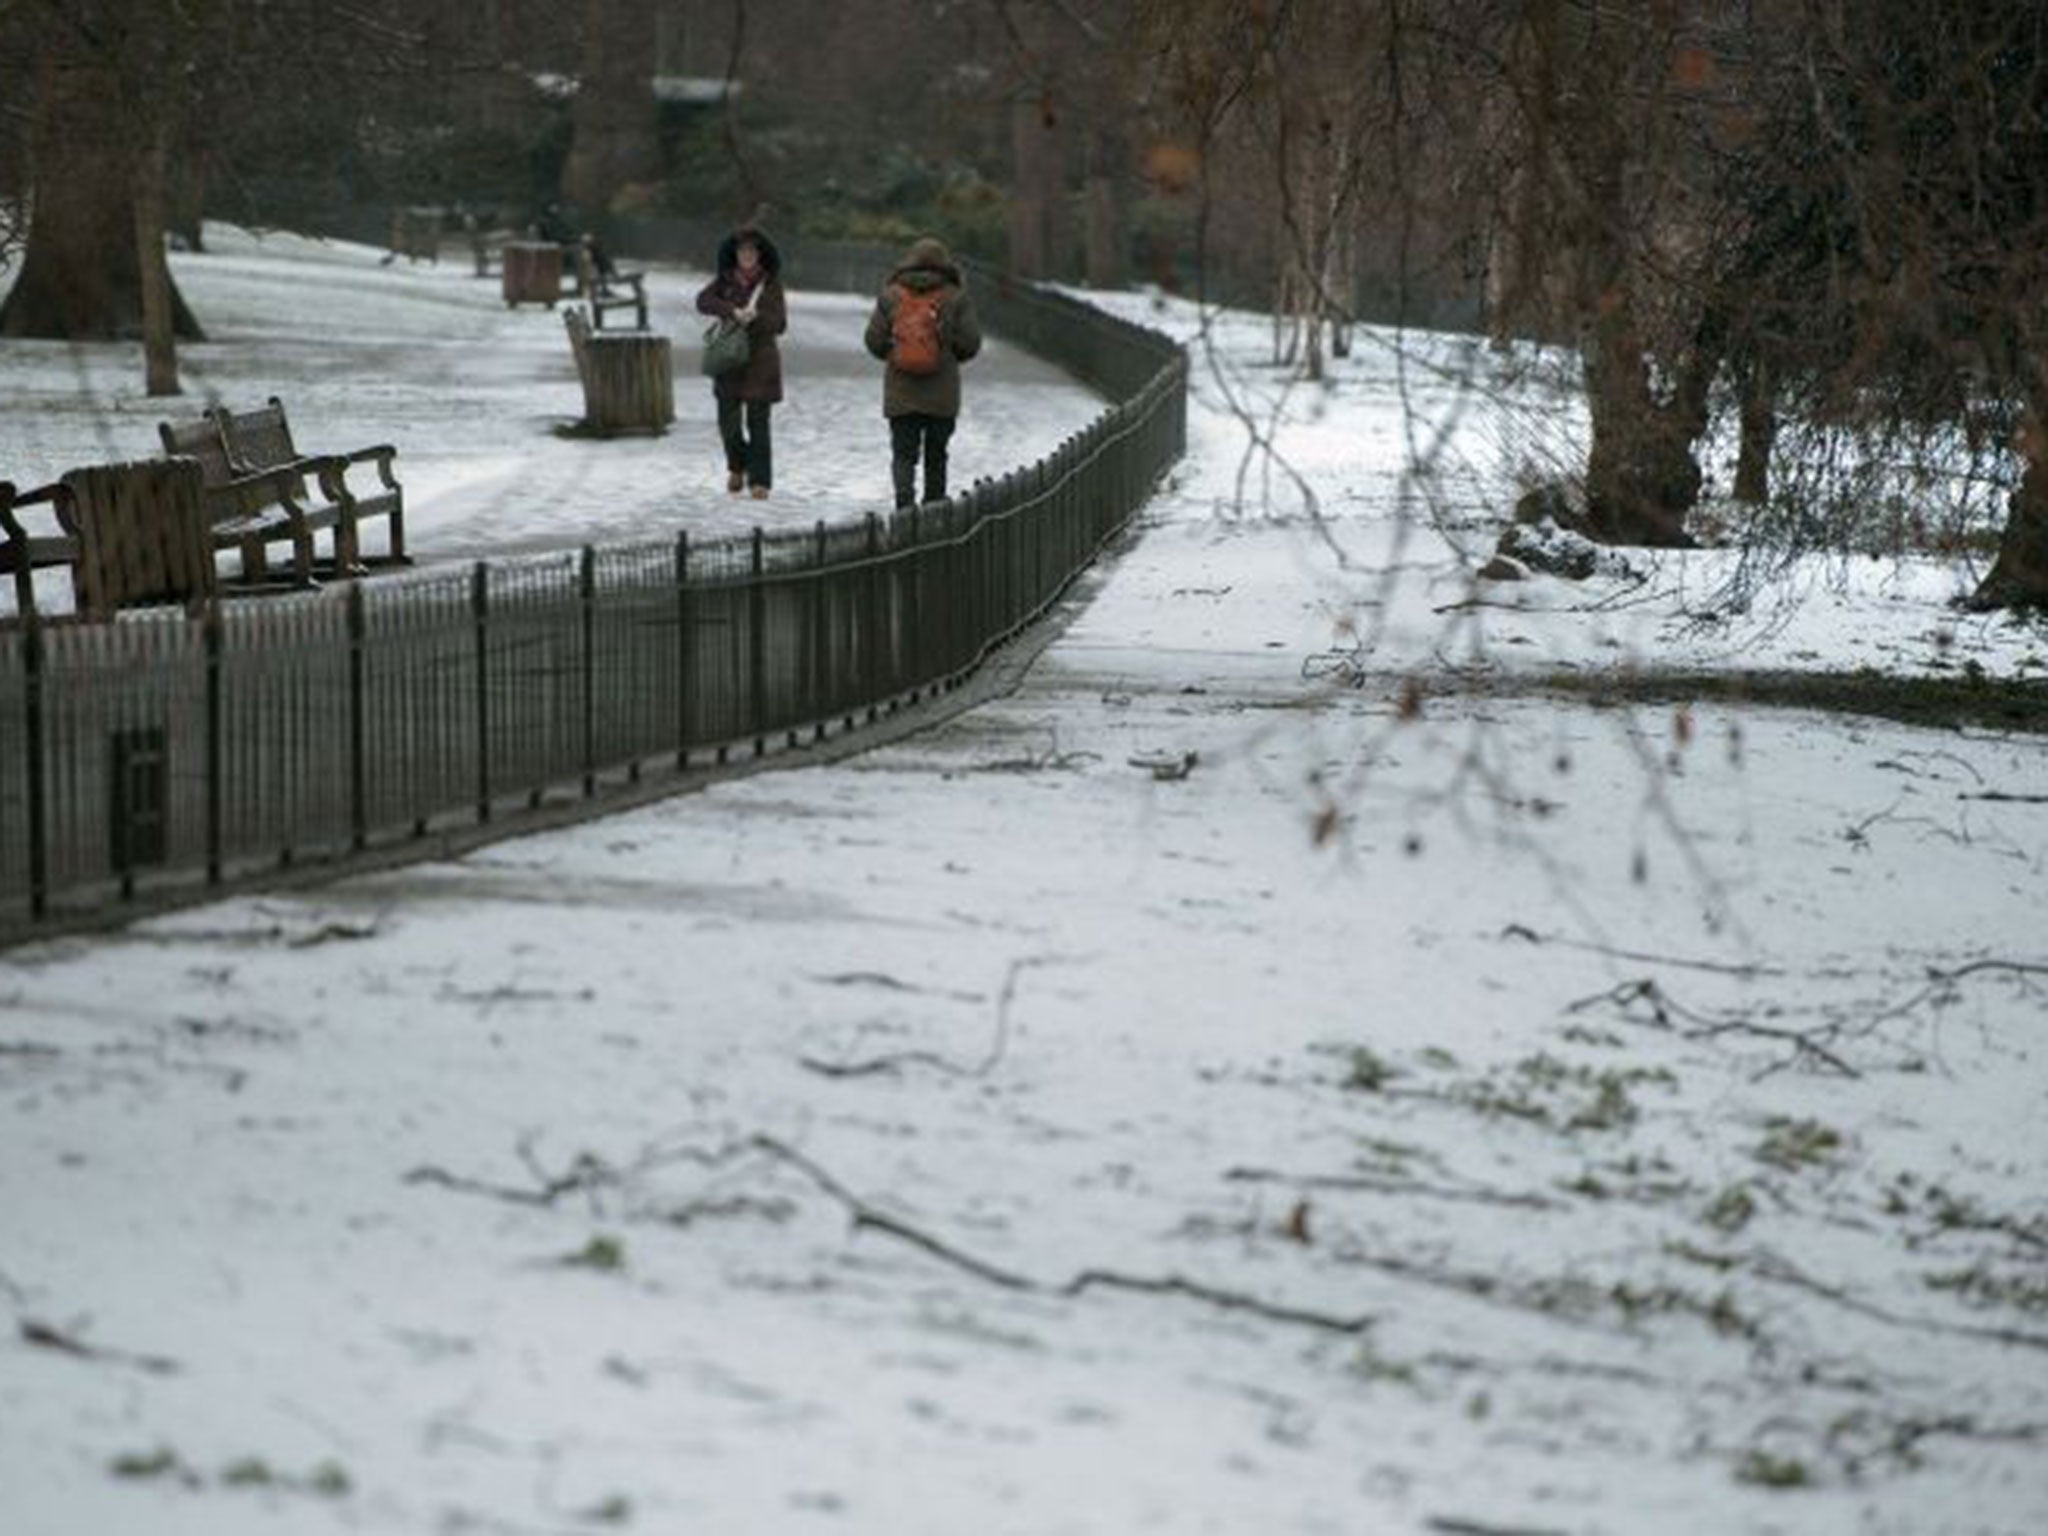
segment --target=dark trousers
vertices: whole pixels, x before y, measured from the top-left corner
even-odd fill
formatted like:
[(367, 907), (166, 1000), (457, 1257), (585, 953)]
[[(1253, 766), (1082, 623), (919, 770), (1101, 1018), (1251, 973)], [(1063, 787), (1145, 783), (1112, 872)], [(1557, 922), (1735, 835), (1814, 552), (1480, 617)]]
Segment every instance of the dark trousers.
[(769, 402), (728, 400), (721, 397), (717, 403), (717, 421), (729, 473), (744, 475), (749, 485), (765, 488), (772, 486), (772, 451)]
[(892, 453), (892, 475), (897, 508), (913, 506), (920, 498), (916, 495), (918, 460), (923, 457), (923, 501), (942, 501), (946, 496), (948, 444), (955, 425), (954, 418), (912, 413), (889, 417)]

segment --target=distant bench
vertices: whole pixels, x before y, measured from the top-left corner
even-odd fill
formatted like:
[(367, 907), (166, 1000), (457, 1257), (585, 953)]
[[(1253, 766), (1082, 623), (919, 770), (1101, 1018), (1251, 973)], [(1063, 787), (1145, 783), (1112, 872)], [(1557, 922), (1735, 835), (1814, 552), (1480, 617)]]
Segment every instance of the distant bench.
[(600, 267), (588, 243), (580, 242), (575, 248), (575, 266), (583, 294), (590, 309), (593, 328), (602, 332), (606, 313), (631, 308), (635, 314), (635, 329), (647, 330), (648, 314), (643, 272)]
[[(405, 564), (403, 491), (393, 472), (394, 447), (378, 445), (341, 453), (300, 454), (294, 442), (283, 403), (273, 396), (264, 407), (238, 413), (215, 407), (191, 422), (158, 424), (165, 454), (191, 456), (203, 471), (207, 512), (214, 548), (239, 550), (243, 578), (261, 582), (268, 574), (268, 547), (277, 543), (290, 544), (293, 580), (308, 586), (315, 580), (315, 532), (332, 529), (333, 568), (341, 575), (358, 574), (364, 567), (360, 533), (365, 523), (382, 517), (388, 529), (382, 563)], [(379, 484), (366, 496), (348, 485), (347, 470), (361, 463), (375, 464)], [(316, 500), (307, 489), (309, 475), (324, 499)]]

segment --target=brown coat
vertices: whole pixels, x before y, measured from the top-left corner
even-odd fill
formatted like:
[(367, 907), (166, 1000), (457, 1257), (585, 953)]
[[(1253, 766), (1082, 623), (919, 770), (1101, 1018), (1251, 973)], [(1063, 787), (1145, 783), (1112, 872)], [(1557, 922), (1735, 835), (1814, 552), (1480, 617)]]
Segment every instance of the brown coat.
[(913, 243), (877, 298), (865, 331), (865, 345), (871, 354), (887, 363), (891, 349), (898, 290), (905, 287), (922, 293), (937, 287), (948, 291), (940, 312), (941, 357), (938, 372), (913, 376), (891, 365), (885, 369), (883, 410), (886, 417), (916, 414), (950, 418), (958, 416), (961, 404), (960, 363), (975, 357), (983, 343), (978, 319), (961, 273), (943, 242), (928, 236)]
[(714, 378), (714, 393), (719, 400), (774, 403), (783, 399), (782, 370), (777, 337), (787, 329), (786, 303), (779, 277), (779, 254), (759, 231), (746, 230), (731, 236), (720, 246), (718, 275), (697, 294), (695, 308), (703, 314), (727, 318), (744, 305), (751, 291), (740, 278), (734, 253), (741, 238), (751, 241), (762, 255), (754, 320), (747, 326), (752, 352), (745, 367)]

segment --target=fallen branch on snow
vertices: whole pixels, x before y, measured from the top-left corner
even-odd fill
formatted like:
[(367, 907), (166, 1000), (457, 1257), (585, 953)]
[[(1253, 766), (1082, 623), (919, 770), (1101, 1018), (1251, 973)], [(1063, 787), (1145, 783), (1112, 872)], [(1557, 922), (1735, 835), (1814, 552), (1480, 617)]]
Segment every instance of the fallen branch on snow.
[(799, 1064), (806, 1069), (832, 1079), (892, 1074), (904, 1066), (924, 1065), (956, 1078), (985, 1078), (1001, 1061), (1007, 1049), (1010, 1010), (1015, 996), (1019, 973), (1027, 967), (1053, 964), (1062, 957), (1041, 954), (1011, 961), (997, 999), (995, 1026), (989, 1050), (978, 1063), (964, 1065), (927, 1050), (917, 1049), (851, 1062), (830, 1062), (814, 1057), (799, 1057)]
[(1298, 1189), (1350, 1190), (1543, 1210), (1559, 1209), (1567, 1203), (1537, 1193), (1499, 1191), (1479, 1186), (1469, 1188), (1431, 1184), (1416, 1180), (1382, 1178), (1363, 1175), (1295, 1174), (1262, 1167), (1238, 1166), (1225, 1171), (1225, 1180), (1233, 1182), (1283, 1183)]
[(1098, 1268), (1083, 1269), (1064, 1281), (1048, 1282), (986, 1261), (865, 1202), (814, 1161), (773, 1137), (758, 1133), (743, 1143), (802, 1173), (811, 1183), (846, 1209), (856, 1230), (869, 1229), (892, 1236), (964, 1272), (1011, 1291), (1063, 1298), (1077, 1297), (1091, 1290), (1114, 1290), (1142, 1294), (1179, 1296), (1274, 1321), (1348, 1335), (1365, 1333), (1378, 1322), (1373, 1314), (1347, 1316), (1272, 1302), (1177, 1275), (1151, 1277)]
[(18, 1326), (19, 1335), (27, 1344), (84, 1360), (132, 1367), (153, 1374), (165, 1375), (174, 1374), (183, 1369), (178, 1362), (168, 1357), (91, 1345), (50, 1325), (28, 1319), (20, 1319)]
[[(1603, 1003), (1613, 1004), (1626, 1014), (1635, 1003), (1647, 1004), (1652, 1026), (1672, 1031), (1689, 1040), (1714, 1039), (1731, 1034), (1790, 1044), (1793, 1048), (1792, 1062), (1808, 1056), (1846, 1077), (1856, 1078), (1862, 1075), (1816, 1037), (1836, 1035), (1841, 1027), (1830, 1024), (1809, 1031), (1758, 1023), (1743, 1017), (1714, 1018), (1690, 1009), (1677, 1002), (1652, 978), (1640, 978), (1568, 1004), (1565, 1012), (1576, 1013)], [(1778, 1069), (1773, 1066), (1760, 1076)]]

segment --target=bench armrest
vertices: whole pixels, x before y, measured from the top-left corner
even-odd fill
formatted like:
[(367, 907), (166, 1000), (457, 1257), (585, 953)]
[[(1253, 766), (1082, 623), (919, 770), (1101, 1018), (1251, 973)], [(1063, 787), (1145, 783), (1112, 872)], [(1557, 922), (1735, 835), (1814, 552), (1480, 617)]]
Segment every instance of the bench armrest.
[(371, 461), (375, 462), (380, 481), (385, 488), (395, 491), (399, 489), (392, 467), (396, 452), (395, 446), (387, 444), (378, 444), (354, 450), (339, 457), (345, 466)]
[(24, 493), (15, 493), (12, 485), (0, 482), (10, 494), (0, 496), (0, 528), (4, 528), (10, 539), (35, 540), (37, 536), (28, 534), (13, 513), (17, 509), (49, 503), (65, 537), (76, 539), (78, 531), (71, 490), (61, 482), (54, 481)]
[(210, 501), (231, 503), (239, 509), (245, 503), (244, 492), (265, 490), (283, 509), (294, 524), (302, 523), (305, 511), (300, 503), (302, 477), (307, 473), (318, 473), (324, 466), (321, 460), (301, 459), (286, 464), (240, 474), (228, 481), (206, 488), (205, 494)]

